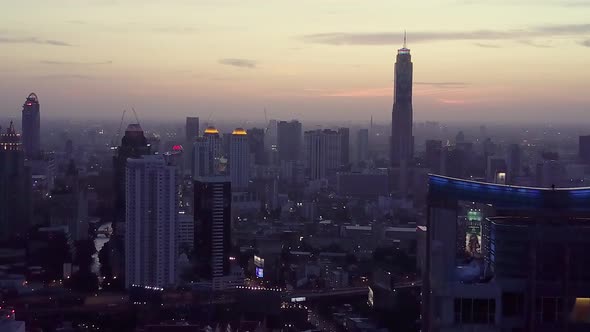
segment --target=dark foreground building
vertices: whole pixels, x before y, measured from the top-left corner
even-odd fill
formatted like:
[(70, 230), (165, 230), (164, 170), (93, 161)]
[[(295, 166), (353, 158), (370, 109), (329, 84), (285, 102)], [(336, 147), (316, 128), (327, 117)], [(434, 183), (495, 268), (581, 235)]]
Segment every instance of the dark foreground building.
[(217, 287), (217, 282), (222, 283), (222, 279), (230, 272), (229, 256), (231, 243), (231, 180), (226, 176), (212, 176), (208, 177), (199, 177), (194, 183), (194, 197), (195, 201), (194, 208), (195, 233), (194, 237), (196, 254), (198, 262), (197, 271), (199, 278), (204, 281), (211, 281), (214, 288), (221, 288), (222, 286)]
[(425, 236), (423, 257), (423, 331), (500, 331), (590, 331), (590, 220), (590, 188), (564, 189), (530, 188), (484, 183), (431, 175), (429, 181), (428, 224), (422, 228)]

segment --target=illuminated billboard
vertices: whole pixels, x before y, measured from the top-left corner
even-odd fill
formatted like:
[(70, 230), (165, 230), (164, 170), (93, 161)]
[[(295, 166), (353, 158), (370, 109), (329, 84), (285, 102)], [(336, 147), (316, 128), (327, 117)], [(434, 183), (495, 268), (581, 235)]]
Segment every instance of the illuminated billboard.
[(257, 267), (263, 268), (264, 266), (264, 259), (258, 256), (254, 256), (254, 265)]
[(255, 272), (257, 277), (260, 278), (264, 278), (264, 274), (263, 269), (264, 268), (256, 267), (256, 271)]

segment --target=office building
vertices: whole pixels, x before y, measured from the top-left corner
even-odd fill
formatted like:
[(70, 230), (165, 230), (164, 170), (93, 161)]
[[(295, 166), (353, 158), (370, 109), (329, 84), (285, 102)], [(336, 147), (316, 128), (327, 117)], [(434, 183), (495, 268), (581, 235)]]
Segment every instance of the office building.
[(357, 161), (359, 162), (363, 162), (368, 160), (369, 156), (369, 130), (367, 129), (360, 129), (357, 134)]
[(225, 176), (213, 176), (209, 177), (198, 177), (194, 183), (194, 198), (195, 246), (196, 256), (198, 261), (197, 266), (197, 270), (198, 274), (201, 279), (215, 283), (216, 279), (221, 279), (229, 274), (230, 270), (230, 263), (229, 258), (231, 242), (231, 181), (229, 177)]
[(55, 187), (49, 196), (50, 208), (50, 223), (52, 227), (61, 226), (66, 226), (71, 237), (75, 241), (88, 239), (89, 220), (88, 215), (88, 197), (86, 187), (73, 160), (71, 159), (64, 176), (58, 177), (55, 181)]
[[(590, 271), (587, 252), (590, 248), (590, 196), (587, 188), (568, 189), (519, 187), (478, 182), (432, 175), (429, 179), (428, 214), (424, 247), (423, 267), (422, 331), (587, 331), (590, 327), (590, 298)], [(469, 227), (460, 227), (466, 213)], [(481, 208), (473, 209), (474, 204)]]
[(177, 238), (178, 254), (184, 253), (189, 254), (193, 252), (194, 246), (194, 237), (195, 233), (194, 220), (194, 216), (190, 214), (183, 210), (178, 212), (178, 217)]
[(176, 282), (177, 232), (178, 201), (176, 191), (176, 167), (168, 163), (162, 155), (153, 155), (135, 159), (129, 159), (126, 168), (126, 219), (125, 254), (126, 288), (134, 285), (156, 287), (171, 285)]
[(199, 138), (199, 117), (186, 117), (185, 132), (185, 142), (188, 146), (192, 146), (192, 145), (195, 141), (198, 136)]
[(508, 172), (508, 177), (509, 183), (514, 183), (514, 180), (520, 176), (522, 166), (521, 162), (522, 154), (520, 145), (516, 144), (511, 144), (508, 148), (507, 162)]
[(428, 168), (429, 168), (431, 173), (440, 174), (442, 167), (442, 141), (438, 140), (426, 140), (425, 163)]
[(279, 157), (279, 161), (288, 160), (296, 160), (300, 159), (302, 152), (301, 144), (302, 140), (302, 126), (300, 122), (295, 120), (290, 121), (280, 121), (277, 125), (277, 146)]
[(20, 140), (21, 136), (16, 133), (12, 121), (5, 132), (0, 134), (0, 240), (27, 230), (31, 220), (31, 211), (32, 189), (30, 169), (25, 166), (24, 154)]
[(267, 162), (267, 154), (265, 148), (265, 134), (264, 129), (260, 128), (252, 128), (247, 131), (248, 135), (248, 139), (250, 152), (254, 157), (254, 163), (257, 165), (265, 165)]
[(579, 157), (580, 161), (586, 164), (590, 164), (590, 135), (586, 135), (588, 136), (580, 136), (579, 139)]
[(22, 147), (25, 154), (25, 158), (29, 160), (34, 159), (41, 159), (40, 126), (40, 106), (38, 98), (35, 93), (30, 93), (23, 105), (22, 116)]
[(139, 124), (129, 124), (122, 139), (121, 144), (116, 150), (116, 154), (113, 158), (114, 170), (114, 181), (115, 195), (114, 194), (115, 223), (124, 223), (125, 217), (126, 170), (127, 160), (130, 158), (141, 158), (141, 156), (148, 155), (151, 153), (151, 146), (144, 135), (144, 131)]
[(232, 185), (232, 189), (235, 191), (242, 191), (248, 188), (250, 176), (250, 162), (249, 137), (248, 133), (243, 128), (237, 128), (232, 133), (230, 139), (230, 173)]
[(341, 141), (339, 133), (333, 130), (326, 129), (320, 130), (306, 131), (304, 135), (305, 149), (305, 159), (307, 172), (311, 180), (315, 180), (324, 179), (331, 175), (334, 175), (340, 163), (340, 153), (341, 147), (340, 145)]
[(341, 166), (345, 166), (349, 164), (350, 162), (350, 132), (349, 128), (339, 128), (338, 131), (341, 140), (340, 145), (340, 164)]
[(394, 71), (394, 102), (392, 112), (391, 149), (390, 161), (392, 166), (399, 166), (403, 161), (407, 164), (411, 164), (413, 160), (413, 152), (414, 146), (412, 129), (413, 123), (412, 94), (413, 68), (410, 51), (406, 46), (406, 41), (404, 35), (404, 44), (402, 48), (398, 50)]
[(209, 126), (204, 132), (203, 137), (197, 138), (197, 139), (193, 146), (193, 156), (192, 171), (193, 179), (200, 176), (209, 176), (214, 175), (220, 172), (220, 162), (222, 155), (222, 144), (219, 132), (215, 127)]

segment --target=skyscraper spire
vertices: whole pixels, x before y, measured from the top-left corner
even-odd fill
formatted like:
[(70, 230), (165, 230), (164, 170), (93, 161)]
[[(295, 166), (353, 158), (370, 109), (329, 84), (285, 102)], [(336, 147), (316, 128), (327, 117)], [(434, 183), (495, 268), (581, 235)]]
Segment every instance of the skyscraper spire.
[(406, 30), (404, 30), (404, 37), (403, 48), (407, 48), (406, 45)]

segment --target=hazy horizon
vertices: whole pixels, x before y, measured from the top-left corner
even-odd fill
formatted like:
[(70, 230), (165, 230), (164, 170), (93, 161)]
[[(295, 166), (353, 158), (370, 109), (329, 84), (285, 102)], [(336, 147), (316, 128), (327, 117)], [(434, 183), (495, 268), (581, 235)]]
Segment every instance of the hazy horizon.
[(390, 122), (393, 90), (393, 66), (397, 49), (402, 46), (403, 31), (407, 30), (414, 68), (414, 117), (416, 122), (429, 121), (468, 123), (542, 123), (576, 124), (589, 122), (590, 96), (587, 92), (590, 71), (586, 70), (590, 52), (590, 26), (586, 18), (590, 3), (575, 0), (501, 1), (458, 0), (413, 2), (378, 0), (367, 3), (356, 1), (301, 1), (247, 2), (232, 0), (171, 1), (59, 0), (48, 2), (25, 0), (5, 5), (0, 16), (0, 74), (1, 118), (19, 118), (24, 100), (30, 92), (38, 93), (43, 119), (120, 119), (122, 109), (136, 108), (142, 119), (180, 121), (186, 116), (198, 116), (211, 121), (263, 121), (265, 107), (269, 118), (324, 122), (368, 122), (372, 114), (375, 122)]

